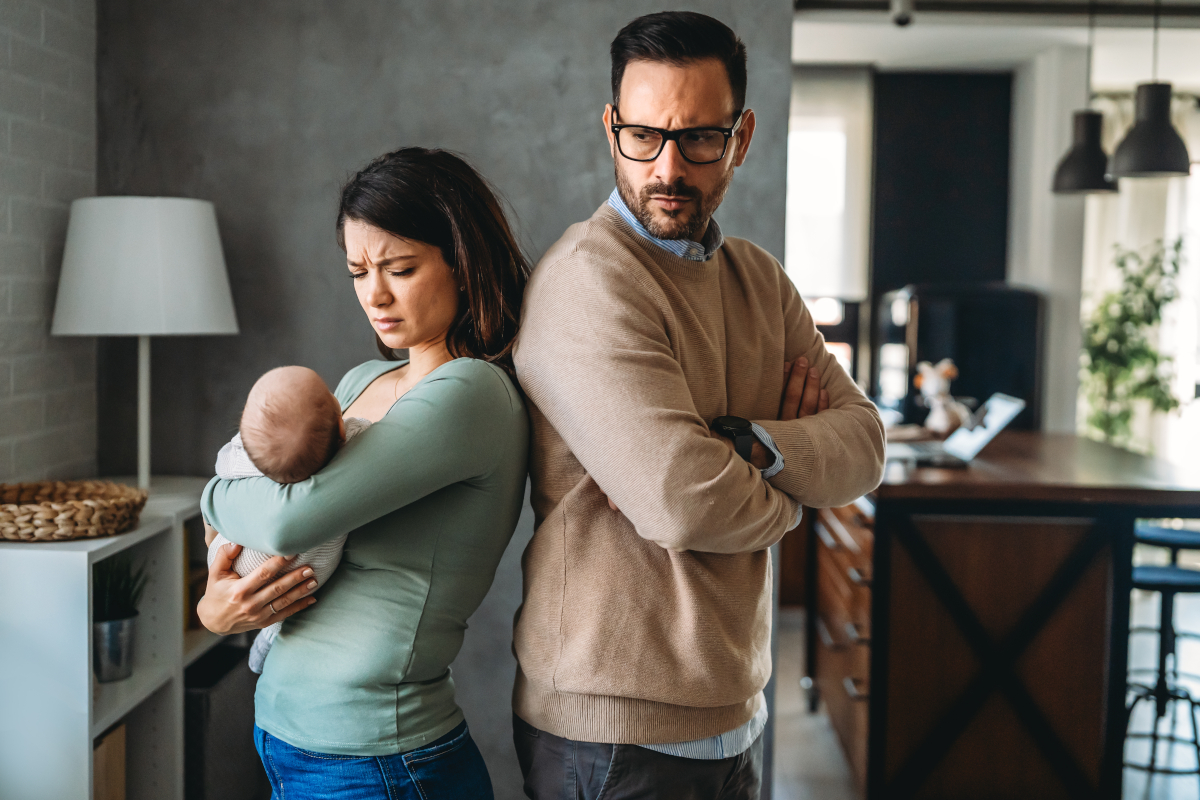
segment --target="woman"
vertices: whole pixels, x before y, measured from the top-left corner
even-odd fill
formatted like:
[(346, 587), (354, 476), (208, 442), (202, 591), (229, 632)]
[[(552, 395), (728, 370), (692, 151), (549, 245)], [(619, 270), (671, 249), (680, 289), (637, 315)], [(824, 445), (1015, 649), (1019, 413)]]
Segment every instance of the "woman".
[[(275, 578), (286, 562), (276, 558), (257, 574), (240, 579), (230, 570), (239, 548), (232, 544), (213, 565), (198, 614), (210, 631), (228, 633), (260, 628), (317, 604), (285, 624), (257, 684), (255, 741), (277, 798), (492, 797), (488, 772), (457, 705), (448, 666), (460, 649), (467, 619), (483, 600), (519, 516), (525, 481), (529, 423), (512, 375), (511, 351), (528, 269), (493, 193), (471, 167), (449, 152), (411, 148), (381, 156), (356, 175), (343, 189), (337, 223), (338, 241), (347, 254), (348, 273), (386, 360), (362, 364), (346, 374), (335, 392), (344, 414), (376, 423), (345, 446), (325, 468), (305, 482), (284, 486), (263, 478), (210, 482), (203, 496), (203, 514), (212, 527), (249, 547), (282, 555), (296, 553), (350, 531), (341, 563), (317, 597), (308, 568)], [(408, 361), (394, 361), (398, 348), (408, 348)]]

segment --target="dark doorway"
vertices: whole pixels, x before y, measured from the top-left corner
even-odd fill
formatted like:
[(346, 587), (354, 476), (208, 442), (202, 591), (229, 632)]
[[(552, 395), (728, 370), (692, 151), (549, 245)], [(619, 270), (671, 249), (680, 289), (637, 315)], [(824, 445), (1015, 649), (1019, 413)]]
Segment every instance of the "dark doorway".
[(872, 292), (874, 300), (887, 291), (911, 284), (1004, 281), (1008, 224), (1011, 74), (877, 73), (874, 82), (875, 174), (873, 193)]

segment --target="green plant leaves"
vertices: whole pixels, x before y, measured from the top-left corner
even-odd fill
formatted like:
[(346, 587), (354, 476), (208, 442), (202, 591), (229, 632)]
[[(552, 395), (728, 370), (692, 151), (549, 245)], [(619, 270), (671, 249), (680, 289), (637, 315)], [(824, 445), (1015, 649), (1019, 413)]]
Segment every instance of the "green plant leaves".
[(1082, 384), (1090, 409), (1086, 422), (1091, 431), (1109, 442), (1131, 445), (1131, 423), (1135, 401), (1146, 400), (1155, 411), (1171, 411), (1180, 405), (1171, 390), (1171, 358), (1158, 352), (1150, 338), (1151, 331), (1161, 322), (1164, 307), (1178, 298), (1177, 281), (1181, 264), (1183, 241), (1181, 237), (1168, 247), (1160, 239), (1144, 254), (1115, 247), (1114, 264), (1122, 276), (1121, 291), (1105, 293), (1083, 325)]
[(93, 622), (101, 622), (128, 618), (137, 615), (137, 608), (146, 585), (147, 580), (144, 565), (139, 565), (135, 570), (132, 558), (128, 553), (120, 553), (96, 564), (93, 569)]

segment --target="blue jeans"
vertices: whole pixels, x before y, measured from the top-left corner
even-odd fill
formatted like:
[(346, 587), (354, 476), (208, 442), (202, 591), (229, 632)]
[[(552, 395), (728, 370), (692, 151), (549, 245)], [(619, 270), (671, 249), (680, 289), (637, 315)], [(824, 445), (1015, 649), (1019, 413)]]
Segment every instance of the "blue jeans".
[(265, 768), (272, 788), (272, 800), (314, 800), (328, 798), (339, 800), (453, 800), (460, 798), (492, 800), (493, 792), (486, 765), (464, 722), (450, 732), (427, 746), (399, 754), (383, 756), (354, 756), (318, 753), (295, 747), (254, 726), (255, 744)]

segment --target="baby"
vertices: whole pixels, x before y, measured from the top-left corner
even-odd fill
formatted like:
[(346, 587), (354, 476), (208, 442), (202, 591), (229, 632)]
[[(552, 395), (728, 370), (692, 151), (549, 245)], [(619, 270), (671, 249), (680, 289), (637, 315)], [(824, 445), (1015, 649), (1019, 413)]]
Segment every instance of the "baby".
[[(303, 481), (326, 465), (346, 441), (370, 426), (370, 422), (355, 417), (343, 420), (339, 403), (315, 371), (302, 367), (292, 366), (273, 369), (262, 376), (251, 389), (241, 420), (240, 432), (219, 451), (216, 464), (217, 477), (228, 480), (264, 476), (283, 485)], [(312, 568), (319, 585), (323, 585), (339, 562), (346, 537), (342, 535), (296, 556), (287, 566), (289, 570), (302, 564)], [(279, 633), (282, 623), (277, 622), (260, 631), (253, 644), (249, 660), (251, 671), (261, 673), (266, 656)], [(263, 565), (272, 555), (244, 547), (232, 567), (237, 574), (244, 577)], [(231, 541), (218, 533), (209, 544), (208, 563), (212, 564), (219, 549)]]

